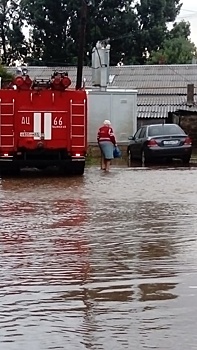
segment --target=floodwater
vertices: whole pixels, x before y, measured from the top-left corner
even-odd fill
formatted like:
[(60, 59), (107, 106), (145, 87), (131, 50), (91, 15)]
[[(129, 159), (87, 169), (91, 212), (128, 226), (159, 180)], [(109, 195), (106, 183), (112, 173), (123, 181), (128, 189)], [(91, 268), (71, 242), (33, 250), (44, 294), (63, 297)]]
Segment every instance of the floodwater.
[(113, 167), (110, 174), (103, 173), (96, 167), (86, 168), (84, 177), (78, 178), (42, 177), (32, 176), (0, 179), (0, 350), (55, 350), (59, 349), (78, 350), (88, 349), (95, 350), (150, 349), (169, 350), (186, 350), (197, 349), (197, 174), (197, 168), (193, 167), (182, 168), (178, 167), (127, 168)]

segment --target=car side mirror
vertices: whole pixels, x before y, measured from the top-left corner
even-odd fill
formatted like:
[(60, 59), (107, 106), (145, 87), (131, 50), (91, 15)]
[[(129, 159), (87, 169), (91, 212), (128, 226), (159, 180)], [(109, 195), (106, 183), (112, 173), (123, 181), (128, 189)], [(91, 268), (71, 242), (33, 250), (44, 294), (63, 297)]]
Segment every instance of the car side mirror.
[(128, 140), (134, 140), (134, 136), (130, 136), (129, 135)]

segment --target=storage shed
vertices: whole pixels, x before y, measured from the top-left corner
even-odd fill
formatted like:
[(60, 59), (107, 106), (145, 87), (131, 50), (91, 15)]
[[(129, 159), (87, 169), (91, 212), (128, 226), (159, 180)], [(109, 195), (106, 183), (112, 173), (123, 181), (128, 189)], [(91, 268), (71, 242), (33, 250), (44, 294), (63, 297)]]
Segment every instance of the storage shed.
[(111, 122), (116, 135), (117, 140), (119, 145), (123, 145), (128, 143), (128, 136), (132, 135), (135, 133), (137, 126), (137, 90), (127, 89), (119, 89), (107, 88), (105, 91), (95, 90), (94, 89), (88, 90), (88, 139), (89, 145), (93, 145), (97, 143), (97, 133), (98, 129), (102, 124), (105, 119), (109, 119)]

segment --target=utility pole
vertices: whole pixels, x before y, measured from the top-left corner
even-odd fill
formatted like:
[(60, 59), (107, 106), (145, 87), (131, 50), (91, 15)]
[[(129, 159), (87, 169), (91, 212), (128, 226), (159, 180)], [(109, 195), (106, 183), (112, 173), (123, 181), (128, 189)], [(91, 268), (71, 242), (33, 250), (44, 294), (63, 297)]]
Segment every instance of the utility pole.
[(86, 28), (87, 18), (87, 1), (89, 0), (82, 0), (81, 15), (80, 22), (79, 39), (78, 58), (77, 73), (76, 90), (77, 90), (81, 89), (82, 83), (83, 64), (84, 53), (85, 39)]

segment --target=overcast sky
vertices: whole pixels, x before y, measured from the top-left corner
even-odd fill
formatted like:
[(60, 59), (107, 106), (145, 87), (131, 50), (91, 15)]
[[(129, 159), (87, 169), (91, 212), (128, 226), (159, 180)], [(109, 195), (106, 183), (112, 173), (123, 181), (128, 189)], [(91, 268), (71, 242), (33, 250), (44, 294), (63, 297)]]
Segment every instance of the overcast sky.
[(180, 14), (177, 20), (183, 20), (183, 19), (190, 22), (191, 26), (191, 39), (195, 44), (197, 47), (197, 0), (182, 0), (182, 9)]

